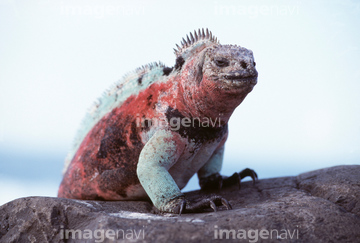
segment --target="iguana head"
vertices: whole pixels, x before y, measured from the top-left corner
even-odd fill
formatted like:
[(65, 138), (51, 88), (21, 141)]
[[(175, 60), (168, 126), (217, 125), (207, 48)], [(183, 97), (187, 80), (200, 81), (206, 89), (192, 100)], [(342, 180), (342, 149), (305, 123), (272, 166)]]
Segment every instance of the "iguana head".
[(181, 83), (183, 90), (183, 96), (189, 107), (195, 108), (191, 113), (197, 113), (197, 115), (208, 116), (214, 117), (215, 114), (223, 114), (225, 120), (229, 118), (234, 109), (239, 105), (256, 84), (258, 74), (255, 67), (255, 63), (252, 51), (236, 45), (221, 45), (215, 37), (206, 29), (201, 31), (195, 32), (182, 41), (182, 47), (176, 46), (179, 48), (175, 52), (177, 58), (175, 68), (181, 71)]
[(258, 74), (255, 68), (255, 63), (252, 51), (245, 48), (234, 45), (215, 45), (209, 48), (205, 52), (205, 57), (202, 70), (203, 74), (203, 81), (206, 82), (212, 83), (223, 90), (225, 93), (229, 92), (233, 93), (244, 92), (250, 92), (257, 82), (257, 78)]

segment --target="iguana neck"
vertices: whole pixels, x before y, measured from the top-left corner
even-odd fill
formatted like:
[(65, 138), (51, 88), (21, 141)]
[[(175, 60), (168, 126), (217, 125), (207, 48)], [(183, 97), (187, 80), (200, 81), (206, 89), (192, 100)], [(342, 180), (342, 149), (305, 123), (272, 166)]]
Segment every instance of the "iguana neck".
[[(184, 88), (178, 80), (180, 77), (175, 78), (177, 87), (176, 90), (176, 95), (174, 95), (170, 104), (169, 104), (172, 108), (176, 108), (183, 116), (190, 118), (198, 118), (202, 120), (206, 119), (219, 122), (223, 125), (227, 123), (231, 115), (235, 109), (244, 99), (248, 93), (248, 92), (240, 95), (236, 94), (232, 95), (227, 93), (222, 92), (218, 88), (214, 87), (202, 87), (205, 85), (202, 81), (198, 86), (196, 85), (186, 88), (191, 90), (184, 90)], [(212, 90), (212, 92), (208, 92), (208, 90)]]

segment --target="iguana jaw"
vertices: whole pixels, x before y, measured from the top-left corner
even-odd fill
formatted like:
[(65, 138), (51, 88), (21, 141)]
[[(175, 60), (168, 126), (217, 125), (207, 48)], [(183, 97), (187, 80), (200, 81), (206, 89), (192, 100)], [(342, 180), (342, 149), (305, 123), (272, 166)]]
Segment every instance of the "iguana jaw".
[(248, 76), (244, 76), (239, 72), (232, 72), (230, 73), (225, 74), (218, 76), (212, 76), (212, 80), (217, 83), (218, 87), (222, 87), (222, 89), (226, 89), (236, 90), (239, 88), (247, 88), (245, 87), (253, 88), (257, 83), (257, 73), (254, 75)]
[(221, 78), (222, 80), (223, 81), (230, 85), (237, 86), (252, 85), (252, 86), (256, 85), (257, 81), (257, 75), (249, 76), (241, 76), (241, 74), (237, 72), (233, 73), (230, 73), (225, 75)]

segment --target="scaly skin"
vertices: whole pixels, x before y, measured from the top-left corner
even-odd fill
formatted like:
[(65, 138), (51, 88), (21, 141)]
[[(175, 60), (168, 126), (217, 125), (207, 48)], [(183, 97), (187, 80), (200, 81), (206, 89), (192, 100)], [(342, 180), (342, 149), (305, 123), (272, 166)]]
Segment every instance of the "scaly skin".
[(174, 69), (158, 64), (146, 66), (129, 75), (107, 92), (86, 118), (73, 152), (69, 153), (69, 159), (57, 196), (78, 199), (127, 200), (140, 200), (150, 197), (155, 207), (164, 212), (176, 213), (200, 211), (208, 206), (216, 210), (216, 205), (223, 205), (230, 209), (230, 204), (224, 199), (218, 196), (213, 196), (196, 203), (188, 202), (180, 191), (186, 184), (193, 174), (198, 173), (202, 189), (220, 188), (224, 185), (240, 180), (245, 176), (251, 176), (254, 181), (257, 177), (255, 172), (247, 169), (228, 178), (220, 176), (224, 147), (228, 132), (227, 123), (233, 111), (253, 88), (257, 81), (257, 73), (252, 52), (244, 48), (233, 45), (222, 45), (207, 31), (199, 30), (185, 40), (175, 53), (177, 57)]

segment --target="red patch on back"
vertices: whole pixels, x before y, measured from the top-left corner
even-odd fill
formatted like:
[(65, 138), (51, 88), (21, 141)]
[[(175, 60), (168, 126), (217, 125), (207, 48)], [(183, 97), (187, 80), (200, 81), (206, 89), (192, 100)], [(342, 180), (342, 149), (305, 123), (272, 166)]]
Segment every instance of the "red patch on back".
[(105, 115), (88, 133), (82, 142), (77, 152), (76, 152), (60, 186), (58, 196), (62, 197), (84, 199), (94, 199), (117, 200), (132, 196), (126, 194), (126, 189), (130, 186), (140, 184), (136, 172), (136, 168), (140, 152), (145, 145), (141, 138), (141, 134), (145, 128), (136, 123), (136, 118), (146, 117), (148, 119), (152, 119), (162, 114), (156, 112), (156, 105), (159, 101), (161, 95), (161, 102), (172, 105), (177, 103), (172, 91), (174, 83), (168, 80), (166, 83), (154, 83), (136, 96), (132, 95), (122, 104)]

